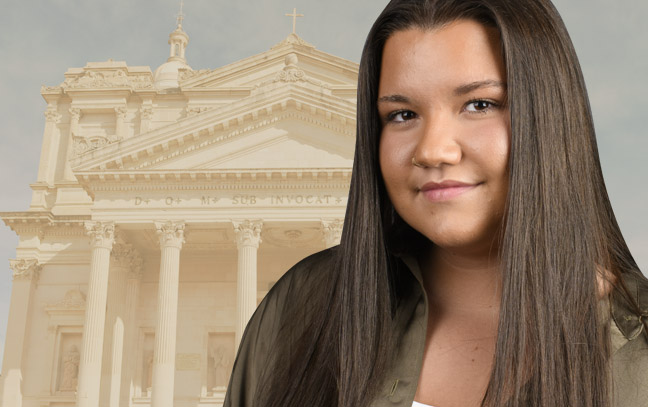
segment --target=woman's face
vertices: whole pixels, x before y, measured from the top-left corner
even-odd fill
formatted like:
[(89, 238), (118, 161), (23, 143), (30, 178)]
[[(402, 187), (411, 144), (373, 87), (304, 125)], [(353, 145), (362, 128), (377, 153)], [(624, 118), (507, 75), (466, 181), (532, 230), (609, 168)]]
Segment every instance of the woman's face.
[(472, 254), (486, 254), (492, 247), (494, 237), (503, 216), (508, 187), (507, 169), (510, 141), (510, 121), (508, 109), (504, 106), (506, 97), (506, 78), (498, 31), (471, 20), (459, 20), (435, 30), (410, 29), (394, 33), (386, 42), (383, 53), (379, 90), (378, 109), (383, 124), (379, 148), (380, 167), (389, 197), (399, 215), (411, 226), (440, 247)]

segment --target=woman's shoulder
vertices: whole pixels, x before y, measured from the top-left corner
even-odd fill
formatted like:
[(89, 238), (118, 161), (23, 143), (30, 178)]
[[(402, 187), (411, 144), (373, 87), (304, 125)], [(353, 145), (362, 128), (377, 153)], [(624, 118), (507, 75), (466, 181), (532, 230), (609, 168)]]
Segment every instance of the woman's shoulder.
[(648, 281), (644, 276), (637, 274), (625, 274), (623, 280), (632, 298), (639, 307), (638, 312), (626, 299), (619, 295), (612, 295), (612, 316), (613, 320), (611, 325), (612, 337), (612, 360), (615, 389), (615, 406), (648, 406), (648, 333), (645, 325), (648, 319)]
[(242, 336), (225, 400), (224, 406), (247, 406), (251, 404), (257, 386), (271, 364), (270, 362), (277, 349), (278, 341), (291, 341), (308, 327), (308, 321), (313, 312), (321, 312), (321, 299), (324, 298), (334, 274), (334, 262), (338, 247), (333, 247), (313, 254), (303, 259), (290, 268), (274, 285), (263, 299), (250, 319)]

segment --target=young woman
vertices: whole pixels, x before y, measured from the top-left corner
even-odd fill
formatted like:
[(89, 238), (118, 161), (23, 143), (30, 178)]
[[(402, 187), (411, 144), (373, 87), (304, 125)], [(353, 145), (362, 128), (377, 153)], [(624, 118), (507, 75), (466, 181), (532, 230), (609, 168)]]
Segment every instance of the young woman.
[(466, 407), (541, 406), (636, 407), (648, 405), (648, 284), (630, 254), (614, 218), (601, 173), (590, 109), (578, 61), (563, 23), (549, 0), (392, 0), (374, 24), (363, 51), (358, 88), (358, 130), (352, 180), (341, 245), (305, 259), (290, 270), (265, 298), (245, 330), (224, 406), (407, 406)]

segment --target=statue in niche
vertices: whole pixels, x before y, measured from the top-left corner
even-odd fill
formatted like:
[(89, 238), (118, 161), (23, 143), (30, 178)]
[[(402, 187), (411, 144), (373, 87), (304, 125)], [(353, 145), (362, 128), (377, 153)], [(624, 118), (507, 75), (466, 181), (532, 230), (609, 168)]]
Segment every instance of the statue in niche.
[(80, 360), (80, 354), (76, 345), (71, 345), (63, 357), (63, 374), (59, 391), (75, 391), (78, 383), (78, 372)]
[(227, 352), (224, 346), (218, 346), (209, 353), (213, 363), (214, 375), (214, 391), (225, 391), (228, 384), (228, 378), (230, 371), (230, 360), (227, 354)]

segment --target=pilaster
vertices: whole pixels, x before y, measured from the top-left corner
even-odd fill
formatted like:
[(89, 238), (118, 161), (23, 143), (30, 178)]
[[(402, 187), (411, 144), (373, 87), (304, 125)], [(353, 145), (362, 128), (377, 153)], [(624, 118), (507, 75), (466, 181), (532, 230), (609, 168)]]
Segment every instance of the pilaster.
[(9, 314), (2, 369), (2, 406), (21, 407), (23, 398), (22, 391), (22, 383), (23, 377), (22, 372), (25, 349), (29, 334), (29, 325), (31, 317), (31, 309), (33, 294), (40, 272), (41, 266), (36, 259), (10, 260), (10, 266), (13, 271), (13, 281)]

